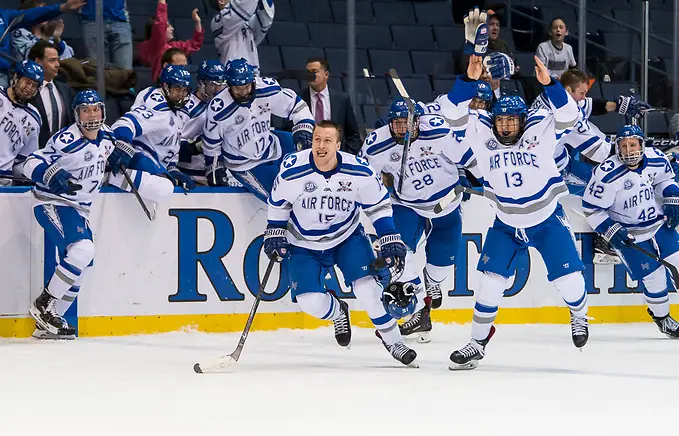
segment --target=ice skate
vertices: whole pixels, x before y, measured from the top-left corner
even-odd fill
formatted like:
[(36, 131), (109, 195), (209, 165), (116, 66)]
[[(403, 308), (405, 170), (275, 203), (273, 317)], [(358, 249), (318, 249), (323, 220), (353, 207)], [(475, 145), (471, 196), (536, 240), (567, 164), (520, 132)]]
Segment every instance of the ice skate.
[(54, 335), (58, 335), (61, 329), (69, 329), (69, 326), (63, 317), (59, 315), (56, 309), (56, 304), (58, 300), (48, 293), (46, 288), (34, 302), (29, 311), (29, 313), (34, 319), (39, 327)]
[(621, 264), (621, 260), (615, 251), (601, 236), (602, 235), (596, 234), (594, 242), (594, 254), (593, 263), (603, 265), (612, 264), (614, 265)]
[(340, 305), (340, 317), (333, 321), (335, 333), (335, 337), (338, 344), (343, 347), (349, 347), (351, 340), (351, 329), (348, 303), (342, 300), (338, 300)]
[(671, 338), (679, 338), (679, 323), (675, 320), (668, 314), (667, 316), (663, 317), (658, 317), (654, 316), (651, 310), (647, 308), (647, 311), (657, 326), (660, 332)]
[(431, 282), (427, 279), (427, 275), (425, 272), (424, 276), (425, 280), (424, 282), (427, 296), (431, 299), (431, 308), (436, 309), (441, 307), (442, 303), (442, 292), (440, 283)]
[(571, 313), (571, 324), (572, 340), (574, 345), (579, 349), (585, 346), (588, 340), (589, 335), (588, 330), (588, 321), (586, 317), (575, 316), (575, 315)]
[(37, 339), (44, 340), (72, 340), (76, 338), (75, 329), (71, 327), (60, 329), (58, 334), (53, 334), (43, 329), (36, 323), (36, 328), (32, 334), (32, 337)]
[(407, 341), (416, 341), (420, 343), (426, 343), (430, 342), (430, 334), (432, 327), (430, 316), (430, 308), (428, 304), (425, 304), (425, 307), (411, 316), (407, 321), (399, 326), (401, 334)]
[(466, 345), (462, 348), (451, 353), (450, 358), (451, 363), (449, 365), (449, 370), (470, 370), (474, 369), (478, 366), (478, 362), (485, 356), (485, 347), (495, 332), (495, 327), (491, 326), (490, 332), (487, 338), (483, 340), (477, 340), (473, 339)]
[(419, 368), (419, 365), (413, 363), (417, 356), (416, 351), (410, 348), (404, 344), (405, 343), (401, 341), (392, 345), (388, 345), (383, 342), (384, 346), (390, 353), (392, 357), (408, 367)]

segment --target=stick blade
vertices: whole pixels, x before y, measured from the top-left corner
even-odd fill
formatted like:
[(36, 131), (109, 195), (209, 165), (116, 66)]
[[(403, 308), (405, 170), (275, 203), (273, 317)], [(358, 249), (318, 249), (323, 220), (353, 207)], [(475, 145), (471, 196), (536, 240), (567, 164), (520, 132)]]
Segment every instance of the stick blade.
[(230, 355), (226, 355), (228, 356), (223, 356), (211, 362), (203, 364), (199, 363), (195, 363), (193, 367), (195, 373), (202, 374), (218, 372), (220, 370), (225, 369), (230, 367), (238, 361)]

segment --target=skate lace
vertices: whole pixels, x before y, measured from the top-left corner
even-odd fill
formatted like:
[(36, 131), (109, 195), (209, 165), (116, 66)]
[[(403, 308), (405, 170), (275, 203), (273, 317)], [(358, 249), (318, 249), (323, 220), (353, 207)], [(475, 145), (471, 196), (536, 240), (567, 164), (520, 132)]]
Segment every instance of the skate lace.
[(404, 343), (400, 342), (389, 347), (389, 350), (392, 355), (396, 358), (400, 360), (410, 349)]
[(335, 335), (347, 333), (349, 330), (349, 326), (348, 319), (345, 313), (341, 313), (343, 314), (337, 319), (333, 321), (334, 329), (335, 331)]
[(580, 317), (574, 316), (572, 317), (571, 326), (572, 334), (576, 336), (587, 335), (587, 319), (584, 317)]
[(411, 318), (402, 325), (403, 329), (409, 329), (418, 325), (419, 325), (421, 317), (421, 311), (419, 311), (414, 314), (413, 314)]
[(665, 331), (676, 331), (679, 327), (679, 323), (670, 316), (667, 316), (662, 322), (662, 326)]
[(479, 349), (477, 345), (470, 342), (470, 343), (466, 345), (461, 349), (457, 351), (466, 358), (469, 358), (481, 353), (480, 352)]
[(49, 314), (54, 317), (58, 317), (60, 316), (57, 311), (56, 305), (58, 300), (55, 298), (51, 298), (45, 308), (45, 312)]
[(442, 292), (440, 284), (433, 284), (427, 288), (427, 294), (433, 299), (438, 299), (442, 298)]

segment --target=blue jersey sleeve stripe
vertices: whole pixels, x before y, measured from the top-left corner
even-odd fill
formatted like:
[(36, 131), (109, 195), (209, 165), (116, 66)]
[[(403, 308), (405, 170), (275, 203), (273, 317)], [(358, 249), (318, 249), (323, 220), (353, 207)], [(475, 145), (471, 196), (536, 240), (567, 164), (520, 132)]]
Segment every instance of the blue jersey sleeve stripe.
[[(620, 175), (624, 174), (628, 171), (626, 167), (626, 166), (623, 165), (617, 168), (616, 168), (602, 177), (601, 181), (603, 182), (601, 183), (609, 183), (613, 181), (619, 177)], [(601, 165), (598, 167), (601, 168)]]
[(340, 172), (344, 173), (351, 174), (366, 176), (370, 176), (374, 175), (373, 171), (369, 167), (357, 165), (348, 164), (343, 162), (340, 168)]
[(235, 113), (238, 109), (238, 105), (235, 101), (221, 111), (219, 112), (213, 117), (215, 121), (222, 121), (226, 119)]
[(547, 192), (552, 186), (560, 183), (564, 184), (562, 177), (560, 176), (550, 178), (542, 189), (535, 194), (530, 196), (520, 198), (516, 198), (502, 197), (496, 194), (495, 196), (499, 202), (507, 204), (516, 204), (520, 205), (532, 201), (539, 199), (544, 196)]
[(369, 155), (374, 156), (383, 152), (395, 146), (396, 146), (396, 142), (390, 137), (390, 138), (382, 142), (369, 146), (366, 152)]
[(250, 20), (249, 19), (247, 12), (239, 9), (235, 3), (231, 2), (230, 1), (230, 5), (233, 12), (246, 22)]
[(584, 151), (588, 149), (594, 145), (599, 142), (600, 138), (597, 136), (595, 136), (575, 147), (575, 150), (582, 153)]
[(132, 115), (128, 113), (128, 114), (123, 115), (122, 119), (123, 118), (130, 120), (134, 127), (134, 137), (137, 137), (142, 135), (143, 134), (143, 130), (140, 124), (136, 118)]
[(85, 142), (81, 138), (62, 148), (61, 151), (64, 153), (72, 153), (77, 148)]
[(470, 147), (464, 154), (461, 159), (460, 162), (461, 165), (465, 165), (474, 157), (473, 152)]

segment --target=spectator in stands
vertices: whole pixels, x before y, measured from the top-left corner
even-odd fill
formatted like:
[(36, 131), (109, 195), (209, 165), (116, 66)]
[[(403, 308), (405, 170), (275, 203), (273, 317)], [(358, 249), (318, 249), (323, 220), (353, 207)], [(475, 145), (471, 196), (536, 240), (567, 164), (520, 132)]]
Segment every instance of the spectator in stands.
[(158, 0), (158, 4), (155, 19), (150, 20), (147, 26), (146, 35), (147, 39), (138, 45), (141, 62), (151, 67), (153, 81), (157, 80), (162, 69), (161, 58), (164, 52), (172, 47), (181, 49), (186, 56), (197, 51), (202, 47), (204, 38), (204, 31), (197, 8), (192, 11), (192, 18), (195, 24), (193, 37), (192, 40), (182, 41), (174, 41), (174, 27), (168, 23), (168, 12), (166, 0)]
[(211, 7), (219, 13), (211, 21), (211, 29), (215, 40), (216, 48), (220, 61), (224, 64), (233, 59), (245, 58), (248, 63), (256, 68), (256, 73), (259, 74), (259, 62), (257, 46), (262, 42), (274, 19), (275, 9), (273, 0), (209, 0)]
[(162, 55), (161, 60), (161, 69), (168, 65), (175, 65), (184, 66), (188, 65), (188, 60), (186, 54), (179, 48), (175, 47), (171, 47), (165, 51)]
[(41, 65), (44, 71), (44, 82), (42, 87), (31, 103), (40, 113), (42, 123), (39, 135), (39, 149), (43, 148), (51, 136), (64, 127), (71, 125), (74, 121), (73, 113), (70, 108), (74, 97), (72, 90), (66, 83), (56, 79), (60, 68), (59, 56), (57, 47), (48, 41), (40, 40), (33, 45), (28, 54), (28, 58)]
[(550, 24), (550, 40), (543, 42), (539, 44), (536, 51), (536, 55), (547, 67), (551, 76), (560, 78), (562, 74), (570, 68), (576, 66), (576, 61), (574, 57), (572, 47), (563, 41), (568, 34), (568, 30), (566, 24), (563, 19), (557, 17), (552, 20)]
[[(0, 36), (4, 33), (13, 19), (22, 14), (25, 15), (20, 27), (29, 27), (35, 24), (54, 19), (64, 12), (75, 12), (85, 5), (86, 0), (67, 0), (62, 4), (24, 10), (12, 10), (0, 8)], [(9, 84), (9, 76), (10, 62), (6, 59), (0, 56), (0, 87), (7, 88)], [(5, 53), (10, 53), (11, 49), (10, 38), (6, 37), (0, 45), (0, 52)]]
[(361, 150), (362, 142), (355, 114), (348, 93), (328, 88), (327, 84), (329, 79), (330, 69), (328, 61), (322, 58), (312, 58), (306, 61), (306, 69), (315, 75), (314, 81), (309, 82), (309, 88), (302, 91), (301, 96), (311, 110), (317, 124), (320, 120), (330, 120), (341, 127), (344, 134), (341, 150), (349, 153), (356, 154)]
[[(489, 29), (489, 34), (488, 53), (495, 52), (505, 53), (514, 59), (514, 56), (510, 49), (508, 44), (504, 40), (500, 39), (500, 17), (492, 10), (488, 10), (487, 24)], [(464, 43), (460, 50), (460, 56), (457, 57), (460, 61), (459, 65), (460, 71), (465, 71), (469, 62), (469, 55), (464, 54)], [(493, 80), (493, 89), (497, 89), (500, 85), (500, 80)], [(515, 64), (515, 73), (519, 72), (519, 66)]]
[[(104, 49), (105, 59), (99, 61), (106, 61), (124, 69), (131, 70), (133, 63), (133, 45), (132, 32), (128, 17), (125, 0), (103, 0), (104, 38)], [(89, 0), (81, 12), (82, 26), (82, 33), (88, 57), (97, 58), (97, 36), (98, 32), (95, 20), (96, 0)]]
[[(52, 42), (59, 51), (59, 56), (61, 60), (67, 59), (73, 57), (73, 50), (61, 37), (64, 30), (64, 21), (59, 18), (36, 24), (29, 30), (25, 28), (20, 28), (15, 30), (12, 35), (11, 41), (14, 55), (18, 60), (22, 60), (26, 59), (30, 49), (34, 44), (40, 40), (46, 40)], [(22, 3), (21, 9), (24, 10), (39, 7), (44, 7), (47, 3), (42, 0), (27, 0)]]

